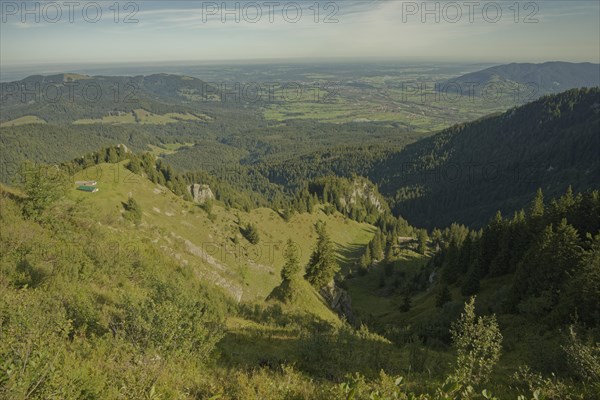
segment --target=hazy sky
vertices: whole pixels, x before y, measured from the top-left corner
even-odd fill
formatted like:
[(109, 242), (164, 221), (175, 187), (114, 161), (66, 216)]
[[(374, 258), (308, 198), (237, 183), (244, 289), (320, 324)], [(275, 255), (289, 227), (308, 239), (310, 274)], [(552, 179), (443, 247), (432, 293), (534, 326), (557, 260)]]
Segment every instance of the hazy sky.
[[(279, 6), (267, 1), (239, 1), (238, 11), (234, 2), (228, 1), (225, 5), (229, 12), (222, 8), (222, 2), (185, 1), (91, 2), (80, 0), (78, 6), (63, 2), (1, 1), (0, 66), (7, 66), (49, 63), (87, 63), (152, 62), (342, 57), (395, 57), (445, 61), (498, 62), (525, 61), (536, 62), (554, 60), (600, 62), (600, 1), (572, 1), (426, 2), (390, 1), (321, 1), (316, 8), (314, 1), (279, 1)], [(99, 5), (103, 15), (97, 14)]]

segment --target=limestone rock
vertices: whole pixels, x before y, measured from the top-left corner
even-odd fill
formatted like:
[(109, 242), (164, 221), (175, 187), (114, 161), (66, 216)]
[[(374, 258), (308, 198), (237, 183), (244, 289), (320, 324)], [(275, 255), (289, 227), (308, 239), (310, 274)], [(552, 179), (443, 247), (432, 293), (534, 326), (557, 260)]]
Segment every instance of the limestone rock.
[(320, 292), (330, 308), (338, 314), (345, 317), (350, 324), (354, 324), (355, 318), (352, 311), (351, 302), (351, 298), (347, 291), (335, 285), (329, 285), (321, 289)]
[(189, 187), (190, 193), (193, 199), (193, 201), (199, 204), (204, 204), (207, 200), (211, 200), (215, 198), (213, 193), (209, 186), (204, 184), (194, 184)]

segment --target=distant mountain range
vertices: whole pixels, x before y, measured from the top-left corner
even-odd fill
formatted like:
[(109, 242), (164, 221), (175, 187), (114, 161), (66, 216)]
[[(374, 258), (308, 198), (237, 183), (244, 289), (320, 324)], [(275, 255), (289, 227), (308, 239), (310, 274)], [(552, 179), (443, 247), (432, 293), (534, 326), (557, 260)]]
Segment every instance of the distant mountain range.
[(185, 76), (162, 74), (157, 74), (146, 76), (90, 76), (78, 74), (65, 73), (47, 76), (37, 75), (28, 77), (20, 81), (0, 83), (0, 89), (3, 121), (34, 115), (49, 123), (69, 123), (82, 118), (100, 118), (111, 112), (118, 110), (127, 111), (139, 108), (158, 113), (189, 111), (193, 104), (201, 103), (205, 106), (210, 106), (210, 96), (218, 96), (218, 89), (199, 79)]
[(541, 64), (525, 63), (514, 63), (496, 66), (482, 70), (466, 74), (444, 82), (441, 86), (444, 90), (454, 90), (456, 85), (460, 86), (463, 91), (471, 90), (480, 95), (483, 90), (490, 90), (490, 95), (494, 95), (496, 88), (491, 85), (499, 86), (506, 92), (518, 85), (521, 85), (521, 97), (530, 97), (530, 100), (545, 94), (556, 93), (575, 88), (600, 86), (600, 64), (586, 63), (552, 62), (539, 63)]

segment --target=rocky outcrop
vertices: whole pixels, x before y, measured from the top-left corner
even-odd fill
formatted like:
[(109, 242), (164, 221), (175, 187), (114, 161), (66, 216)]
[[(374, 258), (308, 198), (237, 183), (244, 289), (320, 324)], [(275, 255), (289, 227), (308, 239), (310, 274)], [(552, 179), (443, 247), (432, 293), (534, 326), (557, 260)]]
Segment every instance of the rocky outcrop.
[(346, 213), (350, 211), (350, 206), (360, 203), (365, 203), (369, 204), (377, 209), (381, 213), (384, 209), (381, 199), (381, 195), (377, 191), (373, 184), (365, 180), (357, 179), (352, 182), (350, 190), (344, 197), (340, 198), (340, 205), (346, 209)]
[(208, 185), (202, 184), (194, 184), (189, 187), (190, 193), (193, 199), (193, 201), (199, 204), (204, 204), (208, 200), (214, 199), (214, 195), (212, 191)]
[(123, 153), (127, 154), (128, 153), (132, 153), (130, 149), (124, 144), (118, 144), (116, 147), (120, 149)]
[(351, 298), (347, 291), (333, 284), (325, 287), (320, 290), (322, 296), (330, 308), (339, 315), (345, 317), (350, 324), (354, 324), (356, 320), (353, 314), (351, 304)]

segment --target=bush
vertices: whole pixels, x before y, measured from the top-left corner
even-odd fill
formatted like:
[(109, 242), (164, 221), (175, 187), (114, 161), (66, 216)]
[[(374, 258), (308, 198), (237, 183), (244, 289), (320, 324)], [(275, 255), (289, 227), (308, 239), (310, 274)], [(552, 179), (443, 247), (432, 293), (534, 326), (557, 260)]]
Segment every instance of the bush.
[(49, 207), (66, 194), (67, 186), (67, 179), (66, 174), (57, 167), (47, 166), (37, 166), (32, 163), (28, 162), (23, 164), (21, 170), (23, 177), (22, 188), (27, 196), (23, 203), (23, 212), (26, 217), (36, 220), (40, 219), (42, 215)]
[(520, 386), (526, 388), (526, 391), (532, 394), (535, 399), (562, 400), (569, 400), (580, 399), (581, 397), (576, 395), (570, 387), (558, 379), (553, 374), (551, 378), (544, 378), (541, 374), (532, 372), (528, 367), (522, 367), (515, 373), (513, 378), (517, 381)]
[(569, 341), (567, 345), (563, 347), (568, 357), (569, 362), (573, 369), (581, 378), (590, 382), (598, 391), (600, 394), (600, 343), (594, 342), (587, 344), (582, 342), (578, 337), (573, 326), (571, 326), (569, 330)]
[(241, 229), (242, 234), (251, 244), (255, 245), (259, 243), (260, 239), (260, 238), (257, 227), (253, 224), (248, 224), (246, 227)]
[(500, 358), (502, 337), (495, 316), (482, 317), (476, 318), (475, 313), (475, 297), (472, 297), (465, 305), (464, 311), (459, 320), (452, 325), (451, 333), (454, 344), (457, 350), (457, 356), (456, 369), (453, 376), (455, 380), (467, 385), (476, 385), (487, 381), (495, 365)]
[(137, 224), (141, 222), (142, 216), (142, 210), (140, 206), (134, 198), (130, 197), (126, 203), (125, 202), (123, 206), (125, 210), (124, 217), (129, 220)]
[(414, 342), (408, 345), (407, 344), (408, 356), (408, 361), (410, 370), (417, 373), (425, 371), (429, 353), (427, 349), (422, 346), (420, 342)]
[(55, 393), (52, 388), (54, 380), (59, 378), (59, 372), (66, 346), (66, 340), (71, 332), (71, 324), (59, 302), (55, 298), (48, 296), (41, 292), (28, 289), (17, 291), (6, 291), (0, 298), (0, 398), (53, 398)]

